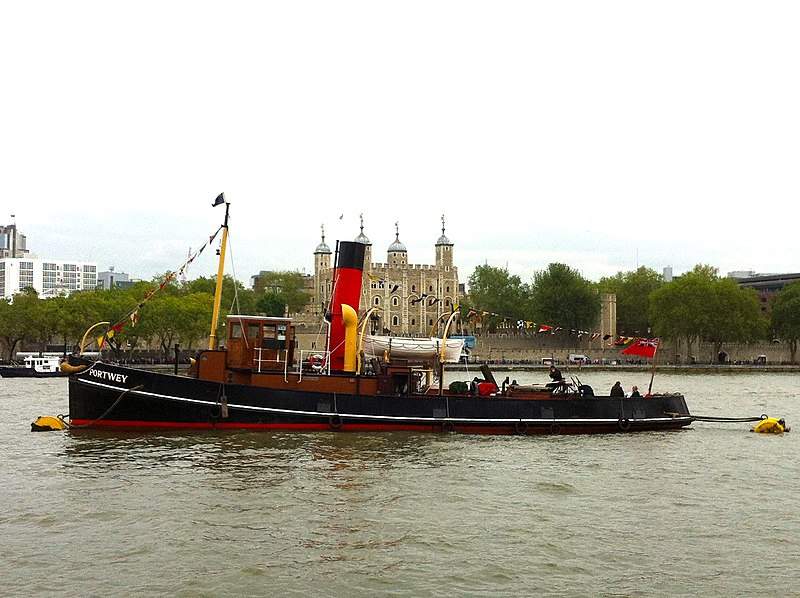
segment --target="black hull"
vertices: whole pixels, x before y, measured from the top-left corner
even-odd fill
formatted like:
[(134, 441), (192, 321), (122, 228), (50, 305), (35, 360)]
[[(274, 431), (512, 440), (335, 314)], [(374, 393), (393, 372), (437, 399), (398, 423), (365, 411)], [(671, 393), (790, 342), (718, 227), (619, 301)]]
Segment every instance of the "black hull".
[(68, 374), (59, 371), (53, 372), (40, 372), (31, 368), (23, 367), (16, 368), (10, 367), (0, 368), (0, 377), (7, 378), (19, 378), (23, 377), (28, 378), (41, 378), (64, 377), (68, 375)]
[(69, 415), (72, 427), (133, 429), (182, 428), (288, 429), (301, 430), (454, 432), (484, 434), (581, 434), (673, 429), (687, 426), (693, 421), (682, 395), (662, 395), (644, 398), (578, 397), (573, 398), (517, 399), (498, 397), (417, 395), (405, 396), (373, 396), (268, 388), (211, 382), (186, 377), (97, 363), (90, 369), (69, 378)]

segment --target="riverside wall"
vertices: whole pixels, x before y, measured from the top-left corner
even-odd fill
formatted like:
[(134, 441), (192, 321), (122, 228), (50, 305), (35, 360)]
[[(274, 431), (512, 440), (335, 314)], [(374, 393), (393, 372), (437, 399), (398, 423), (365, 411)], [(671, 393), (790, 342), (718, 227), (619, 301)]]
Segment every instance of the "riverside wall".
[[(476, 362), (540, 365), (542, 358), (555, 358), (566, 364), (569, 354), (584, 354), (593, 362), (620, 365), (626, 364), (635, 365), (648, 360), (622, 355), (620, 347), (611, 346), (600, 338), (592, 342), (587, 338), (579, 339), (562, 335), (537, 335), (516, 334), (512, 333), (495, 333), (476, 337), (476, 345), (470, 354), (470, 362)], [(726, 363), (751, 364), (759, 362), (759, 355), (767, 355), (766, 363), (771, 364), (789, 363), (790, 353), (785, 343), (730, 343), (722, 346), (727, 355)], [(656, 361), (660, 365), (719, 364), (713, 345), (706, 343), (694, 344), (691, 355), (684, 342), (665, 342), (660, 346)], [(297, 348), (306, 351), (325, 351), (325, 328), (318, 326), (298, 326), (296, 337)]]
[[(585, 354), (592, 362), (604, 363), (633, 364), (646, 360), (633, 356), (621, 355), (621, 347), (609, 346), (607, 341), (583, 339), (564, 339), (506, 334), (492, 334), (476, 337), (476, 344), (470, 355), (470, 361), (494, 363), (521, 363), (540, 364), (542, 358), (554, 358), (565, 364), (570, 354)], [(766, 362), (774, 364), (789, 363), (791, 356), (788, 347), (783, 343), (766, 343), (730, 343), (722, 345), (722, 350), (726, 353), (725, 362), (747, 364), (760, 362), (759, 356), (766, 355)], [(718, 364), (720, 359), (711, 343), (695, 343), (691, 352), (684, 342), (663, 342), (656, 357), (657, 364), (666, 365), (701, 364)]]

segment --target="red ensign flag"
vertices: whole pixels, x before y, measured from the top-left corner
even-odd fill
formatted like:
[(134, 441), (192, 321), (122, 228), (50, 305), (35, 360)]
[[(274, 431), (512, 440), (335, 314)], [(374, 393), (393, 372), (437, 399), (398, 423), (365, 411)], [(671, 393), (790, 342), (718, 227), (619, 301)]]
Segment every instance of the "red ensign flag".
[(632, 343), (628, 347), (621, 351), (622, 354), (639, 356), (647, 358), (653, 358), (657, 349), (659, 340), (658, 338), (650, 339), (639, 338)]

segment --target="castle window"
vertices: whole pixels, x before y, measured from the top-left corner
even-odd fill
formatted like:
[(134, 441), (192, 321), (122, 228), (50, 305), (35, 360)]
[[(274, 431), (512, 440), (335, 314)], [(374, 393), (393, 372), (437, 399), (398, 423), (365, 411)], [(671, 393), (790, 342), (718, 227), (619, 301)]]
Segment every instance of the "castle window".
[(396, 326), (395, 327), (399, 325), (399, 320), (398, 316), (393, 316), (392, 321), (392, 326)]
[(381, 302), (380, 297), (376, 296), (373, 300), (373, 304), (376, 306), (379, 306)]
[(392, 300), (392, 305), (394, 306), (398, 306), (399, 302), (399, 300), (397, 297), (393, 297)]
[(411, 327), (416, 326), (416, 320), (417, 319), (413, 318), (411, 320)]

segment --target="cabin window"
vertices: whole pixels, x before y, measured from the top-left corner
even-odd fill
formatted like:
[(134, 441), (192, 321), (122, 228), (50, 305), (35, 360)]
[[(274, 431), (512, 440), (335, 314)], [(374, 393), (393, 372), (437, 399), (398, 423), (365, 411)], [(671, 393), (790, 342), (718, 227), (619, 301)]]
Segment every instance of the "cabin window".
[(273, 324), (265, 324), (263, 328), (263, 338), (267, 338), (272, 339), (276, 338), (276, 326)]
[(231, 324), (230, 331), (230, 338), (237, 339), (242, 337), (242, 327), (240, 323), (236, 322)]
[(258, 339), (261, 327), (259, 324), (254, 324), (252, 323), (248, 325), (248, 338), (253, 339)]

